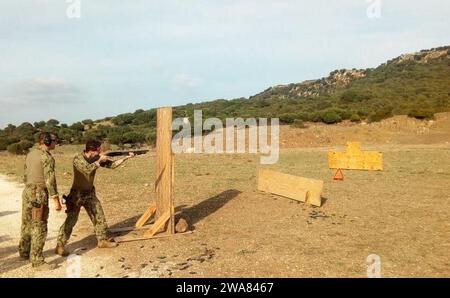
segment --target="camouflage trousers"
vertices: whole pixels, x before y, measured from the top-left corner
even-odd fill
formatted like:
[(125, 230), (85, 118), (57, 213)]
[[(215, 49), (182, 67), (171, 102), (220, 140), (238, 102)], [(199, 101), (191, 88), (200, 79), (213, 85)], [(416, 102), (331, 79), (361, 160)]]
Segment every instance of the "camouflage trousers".
[(66, 209), (67, 217), (60, 229), (57, 242), (61, 245), (66, 245), (78, 220), (78, 219), (81, 208), (83, 206), (94, 226), (96, 237), (98, 241), (105, 240), (107, 239), (107, 229), (108, 227), (102, 206), (96, 195), (95, 190), (88, 192), (80, 192), (73, 189), (66, 200)]
[(21, 257), (29, 258), (33, 265), (39, 265), (44, 262), (43, 251), (44, 246), (47, 235), (47, 224), (49, 212), (48, 203), (48, 194), (46, 189), (41, 186), (31, 185), (27, 185), (24, 190), (22, 196), (22, 213), (21, 236), (19, 247), (19, 253)]

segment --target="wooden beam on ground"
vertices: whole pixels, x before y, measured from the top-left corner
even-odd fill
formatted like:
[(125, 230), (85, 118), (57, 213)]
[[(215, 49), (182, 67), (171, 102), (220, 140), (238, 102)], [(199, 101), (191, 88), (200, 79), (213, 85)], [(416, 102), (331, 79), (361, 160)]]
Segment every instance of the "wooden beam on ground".
[(167, 210), (166, 213), (165, 213), (157, 219), (156, 220), (151, 229), (144, 233), (144, 237), (147, 238), (153, 237), (156, 233), (161, 230), (170, 219), (171, 214), (171, 210)]
[(156, 205), (151, 205), (144, 213), (135, 224), (135, 228), (140, 228), (144, 226), (145, 224), (154, 213), (155, 213), (156, 209)]
[(320, 207), (322, 203), (321, 196), (323, 189), (323, 181), (306, 178), (287, 174), (264, 169), (259, 169), (258, 186), (258, 190), (278, 195), (303, 202)]
[(152, 227), (152, 224), (148, 224), (150, 225), (145, 225), (141, 227), (138, 228), (134, 226), (130, 227), (125, 227), (115, 228), (109, 229), (109, 232), (114, 233), (127, 232), (132, 231), (136, 231), (141, 230), (148, 229)]
[(123, 236), (117, 237), (114, 238), (114, 241), (118, 243), (129, 242), (147, 240), (156, 239), (160, 238), (164, 238), (173, 236), (186, 235), (191, 234), (195, 231), (186, 231), (188, 232), (180, 233), (176, 233), (172, 235), (170, 234), (160, 234), (149, 238), (147, 237), (137, 237), (130, 235)]
[[(174, 216), (172, 212), (173, 204), (172, 182), (173, 180), (173, 159), (171, 146), (172, 140), (172, 108), (168, 107), (169, 108), (161, 108), (157, 110), (157, 129), (156, 152), (155, 176), (156, 176), (155, 188), (156, 194), (156, 222), (160, 223), (163, 219), (165, 224), (168, 221), (166, 233), (170, 234), (174, 234)], [(159, 232), (159, 229), (164, 229), (164, 225), (157, 229), (154, 233)], [(168, 214), (168, 220), (164, 217)], [(147, 237), (150, 233), (146, 233)]]

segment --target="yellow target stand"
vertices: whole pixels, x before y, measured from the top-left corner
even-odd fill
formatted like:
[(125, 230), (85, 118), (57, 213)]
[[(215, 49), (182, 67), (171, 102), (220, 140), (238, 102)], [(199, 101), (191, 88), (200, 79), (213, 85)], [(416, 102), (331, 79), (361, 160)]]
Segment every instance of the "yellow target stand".
[(352, 170), (383, 171), (383, 153), (375, 151), (362, 151), (360, 142), (348, 142), (346, 151), (340, 152), (334, 151), (328, 152), (328, 164), (330, 169), (335, 169), (339, 171), (345, 169)]

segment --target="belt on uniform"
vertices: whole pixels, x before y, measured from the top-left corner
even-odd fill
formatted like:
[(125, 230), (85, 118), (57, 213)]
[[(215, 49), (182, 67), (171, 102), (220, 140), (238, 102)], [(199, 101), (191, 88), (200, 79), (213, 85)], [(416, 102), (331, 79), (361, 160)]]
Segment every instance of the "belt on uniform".
[(89, 195), (93, 193), (94, 191), (95, 193), (95, 187), (91, 188), (93, 189), (87, 190), (81, 190), (72, 188), (70, 192), (73, 193), (84, 195)]
[(47, 189), (45, 184), (40, 183), (36, 183), (32, 184), (33, 183), (29, 183), (25, 186), (31, 188), (31, 197), (33, 201), (35, 201), (37, 197), (36, 192), (40, 191), (44, 191), (47, 192)]

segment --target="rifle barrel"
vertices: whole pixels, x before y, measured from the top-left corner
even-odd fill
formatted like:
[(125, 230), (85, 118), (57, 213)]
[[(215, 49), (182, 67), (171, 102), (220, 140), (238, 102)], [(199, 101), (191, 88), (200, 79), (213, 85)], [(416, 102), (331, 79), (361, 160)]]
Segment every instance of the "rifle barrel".
[(133, 153), (136, 155), (141, 155), (145, 154), (149, 152), (149, 150), (125, 150), (121, 151), (111, 151), (104, 154), (110, 157), (122, 156), (126, 156), (130, 154), (128, 153)]

